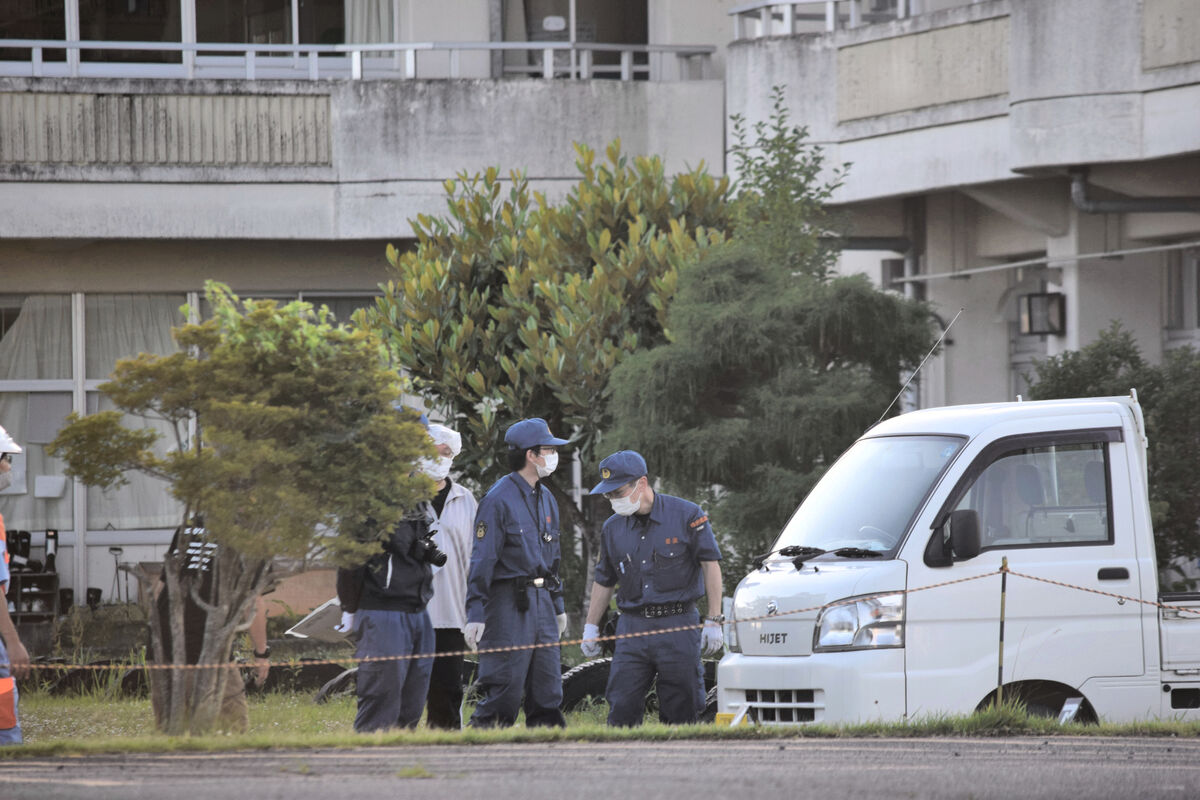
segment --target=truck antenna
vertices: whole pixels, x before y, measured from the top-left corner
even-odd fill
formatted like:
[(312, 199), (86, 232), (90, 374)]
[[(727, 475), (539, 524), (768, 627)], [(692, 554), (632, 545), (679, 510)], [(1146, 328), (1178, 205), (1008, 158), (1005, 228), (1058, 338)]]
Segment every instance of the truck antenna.
[(913, 372), (900, 390), (875, 423), (876, 424), (883, 420), (886, 415), (897, 401), (904, 393), (928, 360), (942, 343), (957, 320), (965, 310), (965, 307), (961, 307), (949, 324), (947, 324), (941, 335), (918, 366)]

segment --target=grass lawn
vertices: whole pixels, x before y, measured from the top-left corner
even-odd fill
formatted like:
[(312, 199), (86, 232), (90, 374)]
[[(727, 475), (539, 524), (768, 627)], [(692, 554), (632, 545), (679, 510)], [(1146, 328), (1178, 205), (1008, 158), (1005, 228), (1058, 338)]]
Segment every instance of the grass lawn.
[(637, 729), (609, 729), (604, 723), (607, 709), (602, 703), (568, 715), (566, 729), (527, 729), (521, 724), (506, 730), (442, 732), (425, 729), (356, 735), (352, 727), (355, 710), (354, 697), (344, 696), (318, 706), (309, 694), (277, 693), (250, 697), (251, 728), (247, 733), (171, 738), (154, 733), (149, 700), (112, 698), (99, 691), (81, 696), (55, 696), (32, 690), (21, 696), (21, 714), (26, 746), (0, 749), (0, 759), (36, 756), (79, 754), (289, 748), (329, 748), (383, 745), (476, 744), (514, 742), (704, 739), (742, 739), (947, 736), (1074, 735), (1200, 736), (1200, 723), (1154, 722), (1120, 725), (1058, 725), (1054, 720), (1031, 718), (1019, 707), (1006, 706), (965, 717), (939, 717), (905, 723), (844, 726), (767, 727), (743, 726), (736, 728), (707, 724), (668, 726), (651, 719)]

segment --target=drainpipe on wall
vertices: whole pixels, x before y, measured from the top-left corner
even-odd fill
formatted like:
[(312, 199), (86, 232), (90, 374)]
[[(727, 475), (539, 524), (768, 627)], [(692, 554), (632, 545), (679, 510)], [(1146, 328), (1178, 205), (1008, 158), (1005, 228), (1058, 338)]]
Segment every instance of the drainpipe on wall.
[(1125, 198), (1113, 200), (1093, 200), (1088, 196), (1087, 167), (1073, 167), (1068, 170), (1071, 180), (1071, 197), (1076, 209), (1088, 214), (1129, 213), (1200, 213), (1200, 197), (1190, 196)]

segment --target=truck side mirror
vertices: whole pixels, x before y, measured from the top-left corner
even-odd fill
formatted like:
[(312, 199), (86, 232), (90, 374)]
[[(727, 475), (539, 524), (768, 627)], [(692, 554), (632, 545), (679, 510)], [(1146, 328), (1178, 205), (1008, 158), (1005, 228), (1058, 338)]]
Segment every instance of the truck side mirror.
[(977, 556), (982, 548), (978, 513), (974, 510), (955, 510), (935, 527), (925, 549), (923, 561), (926, 565), (932, 567), (949, 567), (956, 561), (968, 560)]
[(981, 537), (978, 512), (970, 509), (952, 511), (949, 520), (951, 549), (956, 560), (968, 560), (977, 557), (981, 550)]

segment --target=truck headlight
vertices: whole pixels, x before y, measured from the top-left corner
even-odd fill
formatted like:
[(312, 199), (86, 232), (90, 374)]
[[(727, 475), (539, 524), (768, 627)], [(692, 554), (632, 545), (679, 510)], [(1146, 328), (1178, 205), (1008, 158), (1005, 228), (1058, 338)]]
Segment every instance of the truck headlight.
[(825, 651), (893, 647), (904, 647), (905, 594), (900, 593), (866, 597), (857, 600), (849, 599), (824, 607), (818, 617), (814, 632), (814, 651)]
[(725, 642), (727, 650), (734, 653), (740, 653), (741, 649), (738, 641), (736, 616), (731, 609), (727, 617), (727, 621), (725, 627)]

